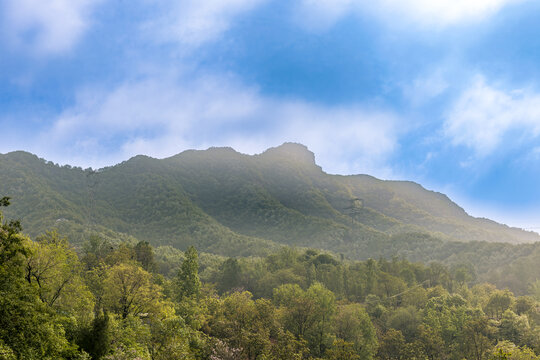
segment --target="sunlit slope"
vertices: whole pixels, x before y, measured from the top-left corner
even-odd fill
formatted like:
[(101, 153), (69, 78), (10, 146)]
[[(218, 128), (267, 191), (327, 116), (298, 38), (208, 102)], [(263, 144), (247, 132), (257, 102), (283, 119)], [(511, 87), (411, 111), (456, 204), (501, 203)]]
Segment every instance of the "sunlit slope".
[[(539, 236), (535, 233), (505, 226), (486, 219), (473, 218), (443, 194), (427, 190), (415, 183), (406, 181), (383, 181), (367, 175), (341, 176), (326, 174), (316, 165), (314, 155), (305, 146), (294, 144), (285, 144), (279, 147), (270, 149), (260, 155), (250, 156), (240, 154), (231, 149), (218, 148), (205, 151), (188, 151), (163, 161), (176, 171), (185, 188), (200, 207), (223, 223), (235, 229), (278, 240), (301, 241), (309, 234), (297, 233), (302, 229), (310, 228), (316, 230), (311, 241), (320, 236), (326, 238), (332, 237), (314, 225), (320, 223), (331, 224), (335, 234), (343, 227), (347, 229), (342, 238), (362, 238), (362, 233), (375, 230), (389, 234), (409, 232), (428, 232), (444, 239), (464, 241), (479, 241), (521, 243), (539, 241)], [(294, 240), (289, 238), (292, 233), (296, 235)], [(291, 222), (292, 228), (285, 224)]]
[(366, 175), (342, 176), (326, 174), (316, 165), (314, 155), (302, 145), (286, 144), (254, 156), (243, 155), (229, 148), (214, 148), (204, 151), (186, 151), (163, 161), (140, 155), (118, 165), (95, 171), (56, 166), (23, 151), (0, 155), (0, 195), (12, 196), (13, 203), (6, 215), (22, 219), (27, 233), (36, 234), (52, 227), (58, 227), (76, 241), (89, 231), (108, 232), (109, 236), (131, 236), (157, 244), (168, 244), (183, 248), (193, 243), (203, 250), (223, 254), (259, 254), (279, 244), (318, 247), (360, 258), (386, 253), (385, 248), (407, 249), (412, 233), (425, 233), (443, 240), (506, 242), (516, 243), (538, 241), (538, 235), (498, 224), (488, 220), (472, 218), (444, 195), (426, 190), (419, 185), (409, 182), (383, 181)]

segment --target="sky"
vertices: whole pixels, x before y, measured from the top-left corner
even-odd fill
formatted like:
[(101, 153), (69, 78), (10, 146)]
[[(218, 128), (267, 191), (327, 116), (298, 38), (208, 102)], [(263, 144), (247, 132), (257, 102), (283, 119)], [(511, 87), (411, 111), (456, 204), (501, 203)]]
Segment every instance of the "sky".
[(213, 0), (0, 0), (0, 154), (23, 149), (55, 163), (97, 168), (112, 165), (139, 154), (162, 158), (187, 150), (229, 145), (241, 153), (255, 154), (285, 142), (300, 142), (312, 150), (324, 171), (335, 174), (366, 173), (384, 179), (411, 180), (447, 195), (472, 215), (491, 218), (510, 225), (530, 229), (540, 228), (540, 2), (530, 0)]

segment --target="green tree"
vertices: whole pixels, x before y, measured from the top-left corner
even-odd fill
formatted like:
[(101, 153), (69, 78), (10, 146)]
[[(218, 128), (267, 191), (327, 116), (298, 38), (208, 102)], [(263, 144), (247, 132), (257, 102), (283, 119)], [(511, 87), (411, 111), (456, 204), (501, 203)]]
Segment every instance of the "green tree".
[(527, 313), (532, 310), (535, 306), (536, 305), (536, 301), (532, 297), (528, 296), (521, 296), (516, 299), (515, 306), (515, 312), (519, 315), (521, 315)]
[(332, 345), (332, 346), (327, 352), (325, 358), (329, 360), (359, 360), (363, 358), (358, 355), (356, 351), (353, 343), (344, 341), (343, 339), (336, 339)]
[(535, 300), (540, 301), (540, 279), (539, 281), (538, 279), (533, 282), (529, 284), (528, 289), (529, 295), (533, 297)]
[(281, 319), (286, 330), (289, 331), (299, 339), (304, 339), (308, 330), (313, 324), (314, 303), (306, 295), (304, 290), (298, 284), (286, 284), (274, 289), (274, 301), (280, 308)]
[(154, 321), (150, 322), (150, 327), (151, 335), (148, 344), (149, 351), (152, 360), (170, 360), (191, 359), (195, 358), (194, 354), (190, 346), (190, 342), (194, 338), (193, 333), (177, 315), (160, 321)]
[(93, 234), (89, 236), (88, 240), (83, 243), (83, 255), (81, 260), (85, 265), (86, 270), (91, 270), (100, 265), (105, 263), (106, 258), (114, 251), (112, 244), (107, 239), (103, 238), (96, 234)]
[[(15, 355), (16, 359), (34, 360), (63, 359), (70, 356), (75, 356), (76, 351), (73, 345), (68, 342), (65, 335), (65, 329), (59, 317), (46, 303), (40, 300), (38, 289), (32, 284), (27, 282), (24, 277), (24, 265), (31, 254), (30, 245), (32, 241), (20, 234), (21, 226), (18, 221), (4, 222), (2, 213), (0, 210), (0, 351), (4, 352), (6, 359)], [(9, 206), (9, 198), (3, 197), (0, 201), (0, 207)]]
[(124, 320), (131, 314), (135, 315), (144, 314), (159, 316), (163, 310), (161, 287), (152, 282), (151, 274), (140, 267), (132, 264), (118, 264), (108, 270), (104, 282), (104, 301), (106, 308), (120, 315)]
[[(348, 343), (352, 344), (355, 353), (362, 359), (369, 360), (375, 355), (378, 344), (375, 329), (368, 315), (364, 309), (360, 304), (350, 304), (338, 306), (334, 327), (336, 336)], [(336, 343), (333, 344), (334, 348)]]
[(178, 289), (178, 300), (181, 301), (185, 298), (192, 298), (197, 299), (200, 294), (200, 287), (201, 285), (198, 273), (199, 265), (198, 258), (198, 254), (196, 250), (193, 246), (190, 246), (185, 253), (185, 258), (181, 265), (176, 278)]
[(332, 334), (333, 319), (336, 311), (335, 298), (334, 294), (319, 283), (315, 283), (305, 291), (297, 285), (285, 284), (274, 290), (274, 301), (280, 307), (280, 311), (285, 329), (291, 332), (299, 339), (305, 339), (312, 354), (316, 356), (322, 356), (326, 350), (331, 346), (334, 340)]
[(477, 313), (467, 320), (463, 328), (461, 336), (463, 340), (464, 353), (466, 354), (468, 359), (477, 360), (483, 360), (490, 349), (491, 349), (492, 345), (490, 338), (492, 334), (487, 318), (481, 314)]
[(439, 331), (435, 331), (432, 327), (421, 324), (418, 330), (419, 333), (417, 343), (421, 349), (421, 350), (429, 360), (436, 360), (443, 357), (445, 353), (445, 345), (443, 340)]
[(77, 344), (93, 358), (91, 359), (100, 359), (109, 352), (111, 345), (109, 322), (109, 317), (106, 312), (103, 314), (98, 314), (93, 320), (90, 326), (82, 328), (78, 337)]
[(438, 346), (438, 339), (442, 339), (444, 346), (440, 350), (439, 357), (442, 358), (448, 357), (452, 354), (458, 352), (462, 343), (460, 333), (469, 317), (466, 302), (460, 295), (444, 295), (430, 298), (424, 309), (423, 323), (427, 332), (432, 334), (428, 337), (435, 341)]
[(136, 259), (142, 266), (145, 270), (151, 272), (155, 271), (156, 267), (154, 256), (154, 251), (151, 245), (146, 241), (139, 241), (134, 248)]
[(413, 341), (417, 337), (418, 327), (421, 321), (421, 317), (415, 307), (410, 306), (408, 307), (401, 307), (397, 309), (389, 316), (387, 324), (389, 328), (393, 328), (401, 331), (407, 341)]
[(389, 329), (380, 339), (377, 357), (383, 360), (405, 360), (405, 340), (402, 334), (399, 330)]
[(512, 293), (508, 290), (496, 290), (490, 296), (485, 308), (486, 312), (491, 316), (499, 320), (504, 312), (512, 306), (514, 302), (514, 297)]
[(240, 350), (246, 359), (253, 360), (263, 358), (271, 353), (272, 344), (271, 335), (277, 336), (278, 331), (274, 323), (275, 316), (274, 312), (274, 308), (268, 300), (264, 299), (253, 300), (251, 293), (247, 292), (235, 292), (230, 294), (222, 301), (217, 313), (215, 313), (212, 321), (213, 335), (225, 341), (231, 346)]
[(66, 312), (78, 310), (81, 317), (89, 318), (93, 305), (93, 299), (81, 276), (82, 267), (78, 257), (65, 238), (61, 237), (55, 230), (39, 236), (36, 242), (30, 243), (31, 254), (25, 264), (25, 277), (28, 283), (35, 285), (38, 291), (39, 298), (48, 305)]
[(494, 348), (491, 353), (490, 360), (536, 360), (540, 359), (532, 350), (526, 347), (519, 347), (509, 341), (500, 341)]
[(241, 269), (238, 260), (234, 258), (229, 258), (224, 261), (221, 267), (221, 275), (218, 284), (218, 288), (221, 293), (235, 288), (240, 285)]
[(280, 328), (274, 340), (273, 338), (270, 359), (283, 360), (298, 360), (305, 359), (309, 352), (306, 341), (302, 339), (297, 339), (293, 334), (288, 331), (284, 331)]
[(529, 323), (528, 319), (526, 315), (518, 315), (509, 309), (507, 309), (503, 314), (500, 322), (499, 331), (500, 338), (507, 340), (519, 346), (528, 345), (527, 341), (531, 336), (531, 327)]
[(327, 348), (330, 348), (333, 342), (333, 321), (336, 309), (335, 299), (335, 295), (323, 285), (319, 283), (315, 283), (309, 287), (306, 293), (307, 297), (315, 304), (313, 316), (314, 320), (313, 326), (306, 334), (306, 340), (312, 344), (311, 349), (316, 356), (323, 356)]
[[(12, 272), (20, 273), (22, 270), (21, 265), (24, 259), (30, 252), (26, 245), (27, 240), (20, 232), (22, 231), (22, 227), (19, 221), (13, 220), (8, 222), (4, 222), (3, 214), (0, 210), (0, 270), (5, 270), (3, 275), (0, 279), (7, 279), (8, 272), (6, 270), (9, 266), (12, 270), (11, 274), (16, 275)], [(10, 205), (9, 197), (4, 197), (0, 199), (0, 208), (5, 207)]]

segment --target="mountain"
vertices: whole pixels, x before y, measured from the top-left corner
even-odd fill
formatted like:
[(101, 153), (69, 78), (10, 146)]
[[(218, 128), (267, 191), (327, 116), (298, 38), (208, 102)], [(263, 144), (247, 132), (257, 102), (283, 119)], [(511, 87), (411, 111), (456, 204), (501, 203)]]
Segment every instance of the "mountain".
[(259, 154), (251, 156), (239, 153), (230, 148), (212, 148), (202, 151), (189, 150), (165, 159), (138, 156), (117, 165), (97, 170), (57, 165), (25, 152), (16, 152), (0, 155), (0, 196), (11, 196), (12, 204), (5, 212), (7, 217), (21, 219), (27, 233), (35, 235), (53, 227), (68, 235), (75, 244), (81, 241), (90, 233), (97, 232), (109, 238), (133, 238), (157, 245), (170, 245), (183, 249), (194, 244), (201, 250), (226, 255), (260, 255), (282, 244), (325, 249), (359, 259), (371, 256), (386, 256), (406, 252), (412, 243), (428, 243), (435, 247), (442, 247), (449, 243), (478, 242), (532, 243), (540, 240), (539, 234), (502, 225), (489, 220), (472, 217), (443, 194), (427, 190), (415, 183), (406, 181), (383, 181), (367, 175), (344, 176), (327, 174), (316, 164), (314, 154), (303, 145), (286, 143)]

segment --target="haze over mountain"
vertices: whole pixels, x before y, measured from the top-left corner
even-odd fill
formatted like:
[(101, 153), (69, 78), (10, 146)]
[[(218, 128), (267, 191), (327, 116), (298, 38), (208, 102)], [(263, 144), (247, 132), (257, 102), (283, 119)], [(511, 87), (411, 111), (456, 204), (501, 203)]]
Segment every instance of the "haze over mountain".
[(465, 211), (443, 194), (426, 190), (420, 184), (404, 181), (383, 181), (367, 175), (338, 176), (324, 173), (316, 163), (314, 154), (301, 144), (287, 143), (254, 156), (244, 155), (230, 148), (213, 148), (203, 151), (188, 150), (170, 158), (160, 159), (138, 156), (117, 165), (97, 170), (59, 166), (22, 151), (0, 155), (0, 194), (12, 197), (12, 205), (6, 212), (7, 217), (21, 218), (27, 233), (35, 235), (53, 227), (68, 234), (73, 242), (80, 242), (86, 232), (97, 231), (112, 237), (132, 236), (156, 245), (171, 245), (183, 249), (192, 244), (205, 251), (228, 255), (245, 255), (260, 254), (279, 244), (321, 248), (343, 253), (353, 258), (392, 254), (384, 252), (415, 234), (415, 238), (428, 238), (433, 243), (483, 241), (487, 242), (528, 243), (540, 240), (538, 234), (469, 216)]

